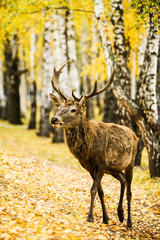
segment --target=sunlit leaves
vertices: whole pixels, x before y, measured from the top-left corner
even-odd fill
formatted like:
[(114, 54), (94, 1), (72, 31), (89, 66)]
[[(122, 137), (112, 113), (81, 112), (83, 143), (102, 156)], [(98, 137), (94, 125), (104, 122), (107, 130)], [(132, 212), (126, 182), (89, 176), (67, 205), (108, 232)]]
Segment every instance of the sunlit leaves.
[(151, 14), (154, 16), (153, 19), (154, 23), (160, 31), (160, 21), (159, 16), (160, 8), (160, 4), (159, 0), (132, 0), (131, 3), (131, 5), (134, 9), (137, 14), (136, 16), (137, 18), (137, 28), (139, 28), (141, 24), (147, 24), (148, 22), (148, 15)]
[[(117, 180), (110, 176), (105, 176), (102, 183), (105, 194), (105, 201), (108, 213), (110, 218), (109, 225), (102, 224), (102, 214), (100, 202), (96, 197), (94, 212), (95, 214), (95, 223), (87, 223), (86, 219), (89, 208), (90, 200), (90, 188), (92, 184), (92, 180), (88, 173), (79, 169), (74, 163), (78, 161), (70, 155), (64, 144), (51, 144), (49, 139), (39, 138), (34, 132), (25, 130), (25, 127), (15, 126), (0, 122), (0, 143), (3, 154), (0, 150), (0, 187), (1, 191), (0, 200), (0, 238), (5, 239), (41, 239), (46, 240), (50, 239), (81, 240), (113, 239), (117, 240), (122, 239), (160, 239), (159, 210), (160, 205), (159, 198), (160, 195), (158, 178), (151, 179), (145, 169), (144, 163), (142, 168), (135, 167), (134, 172), (134, 177), (132, 185), (132, 210), (133, 230), (131, 231), (126, 229), (125, 223), (120, 223), (117, 216), (117, 210), (120, 186)], [(127, 217), (127, 203), (125, 197), (124, 204), (125, 222)], [(45, 160), (48, 158), (57, 162), (55, 163)], [(74, 168), (68, 164), (72, 164)]]

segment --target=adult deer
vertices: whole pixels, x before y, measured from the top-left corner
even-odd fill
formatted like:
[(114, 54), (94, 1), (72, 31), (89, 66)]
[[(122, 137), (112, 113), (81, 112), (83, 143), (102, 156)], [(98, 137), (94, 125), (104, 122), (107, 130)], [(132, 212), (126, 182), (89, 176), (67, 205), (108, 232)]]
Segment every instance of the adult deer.
[(95, 82), (94, 89), (91, 93), (84, 95), (82, 94), (80, 98), (76, 97), (73, 91), (72, 92), (73, 99), (68, 99), (60, 89), (59, 86), (59, 78), (62, 70), (68, 61), (57, 71), (54, 67), (54, 73), (51, 80), (52, 85), (55, 91), (64, 99), (63, 104), (60, 99), (52, 94), (49, 95), (54, 106), (58, 107), (57, 113), (51, 120), (51, 124), (56, 128), (64, 128), (65, 131), (66, 141), (71, 152), (79, 161), (83, 168), (85, 168), (90, 174), (93, 179), (93, 184), (91, 190), (91, 203), (87, 221), (93, 222), (93, 211), (94, 201), (97, 191), (101, 202), (103, 214), (103, 223), (107, 224), (109, 219), (106, 210), (104, 199), (104, 193), (101, 184), (101, 180), (105, 173), (111, 175), (115, 178), (120, 181), (121, 189), (119, 203), (117, 211), (120, 222), (124, 221), (123, 207), (122, 207), (125, 185), (126, 183), (127, 190), (128, 214), (127, 227), (132, 228), (131, 215), (130, 213), (131, 209), (131, 185), (133, 170), (135, 155), (136, 157), (138, 139), (133, 131), (127, 127), (111, 123), (106, 123), (94, 120), (89, 120), (83, 115), (86, 105), (86, 100), (107, 90), (113, 81), (115, 69), (114, 69), (108, 82), (101, 90), (97, 90), (97, 81)]

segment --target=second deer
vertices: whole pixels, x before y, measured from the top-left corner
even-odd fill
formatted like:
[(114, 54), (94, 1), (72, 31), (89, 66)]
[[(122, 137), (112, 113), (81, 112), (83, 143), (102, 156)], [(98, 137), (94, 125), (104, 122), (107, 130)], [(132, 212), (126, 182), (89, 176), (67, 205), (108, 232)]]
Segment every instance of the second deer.
[(131, 185), (133, 172), (134, 160), (136, 155), (138, 139), (132, 130), (125, 126), (93, 120), (87, 120), (84, 114), (87, 99), (106, 91), (113, 81), (115, 69), (114, 69), (108, 82), (101, 90), (97, 90), (97, 81), (95, 82), (94, 89), (90, 94), (84, 95), (82, 94), (80, 98), (76, 97), (73, 91), (72, 92), (73, 99), (68, 99), (60, 89), (59, 84), (59, 78), (62, 70), (68, 61), (57, 71), (54, 67), (54, 73), (51, 82), (54, 89), (61, 97), (64, 101), (62, 102), (60, 98), (50, 93), (50, 97), (53, 104), (58, 107), (57, 113), (51, 120), (51, 124), (56, 128), (64, 128), (67, 144), (71, 152), (79, 161), (83, 168), (85, 168), (90, 174), (93, 179), (93, 184), (91, 188), (91, 203), (87, 221), (92, 222), (94, 221), (93, 212), (94, 201), (97, 191), (101, 202), (103, 214), (103, 223), (108, 223), (109, 218), (106, 209), (104, 199), (104, 194), (101, 183), (102, 178), (105, 174), (109, 174), (120, 181), (121, 187), (120, 197), (117, 211), (120, 222), (123, 222), (124, 218), (124, 214), (122, 206), (125, 188), (127, 189), (126, 194), (127, 194), (128, 210), (127, 227), (132, 228), (131, 213)]

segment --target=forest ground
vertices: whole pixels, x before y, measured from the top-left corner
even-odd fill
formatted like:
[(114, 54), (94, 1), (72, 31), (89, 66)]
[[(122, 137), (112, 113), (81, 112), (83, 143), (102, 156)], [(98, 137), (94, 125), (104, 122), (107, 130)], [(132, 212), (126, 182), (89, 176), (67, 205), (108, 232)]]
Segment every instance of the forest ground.
[(73, 158), (65, 144), (51, 144), (51, 138), (41, 138), (36, 135), (36, 131), (26, 130), (26, 126), (14, 126), (0, 120), (0, 219), (0, 239), (34, 239), (50, 239), (58, 240), (63, 239), (78, 240), (82, 239), (86, 240), (105, 239), (160, 239), (160, 179), (156, 178), (150, 179), (147, 164), (147, 155), (145, 150), (143, 153), (143, 158), (142, 167), (134, 167), (134, 176), (132, 186), (132, 212), (133, 230), (126, 230), (127, 207), (126, 196), (124, 199), (124, 204), (125, 220), (123, 224), (119, 222), (117, 214), (117, 208), (119, 196), (120, 186), (119, 182), (107, 174), (103, 179), (103, 185), (107, 210), (110, 218), (109, 225), (102, 224), (102, 213), (100, 203), (98, 198), (96, 198), (94, 212), (94, 223), (87, 223), (86, 220), (90, 202), (90, 188), (92, 184), (92, 180), (87, 172), (81, 168), (77, 160)]

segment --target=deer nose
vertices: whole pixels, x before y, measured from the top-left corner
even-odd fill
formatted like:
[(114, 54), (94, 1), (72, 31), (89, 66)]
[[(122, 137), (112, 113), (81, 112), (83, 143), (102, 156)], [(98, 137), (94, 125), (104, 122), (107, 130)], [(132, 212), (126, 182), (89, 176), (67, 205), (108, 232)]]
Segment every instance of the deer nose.
[(53, 124), (59, 119), (55, 117), (54, 117), (52, 118), (51, 119), (51, 124)]

